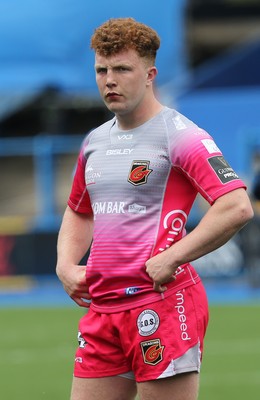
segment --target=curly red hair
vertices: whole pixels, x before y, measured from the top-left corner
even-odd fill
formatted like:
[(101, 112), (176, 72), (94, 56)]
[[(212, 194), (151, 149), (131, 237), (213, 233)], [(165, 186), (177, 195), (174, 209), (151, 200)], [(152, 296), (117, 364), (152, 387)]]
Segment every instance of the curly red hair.
[(156, 53), (160, 46), (160, 39), (156, 31), (144, 24), (136, 21), (132, 18), (113, 18), (104, 23), (96, 29), (91, 39), (91, 47), (94, 51), (103, 56), (110, 56), (126, 50), (132, 49), (136, 51), (140, 57), (142, 57), (153, 63), (155, 63)]

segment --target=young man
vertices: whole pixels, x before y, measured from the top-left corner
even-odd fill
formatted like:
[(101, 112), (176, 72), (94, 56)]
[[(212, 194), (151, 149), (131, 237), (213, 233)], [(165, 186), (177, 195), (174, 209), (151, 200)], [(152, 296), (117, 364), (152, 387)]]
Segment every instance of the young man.
[[(101, 96), (109, 110), (115, 114), (114, 118), (91, 132), (86, 138), (80, 153), (72, 189), (59, 234), (57, 273), (67, 293), (79, 306), (90, 307), (79, 323), (79, 345), (76, 356), (71, 400), (133, 400), (138, 392), (140, 400), (196, 400), (198, 395), (200, 365), (208, 317), (207, 299), (200, 279), (190, 262), (223, 245), (252, 218), (253, 212), (243, 183), (227, 162), (209, 134), (177, 112), (162, 105), (154, 96), (153, 85), (157, 72), (154, 62), (161, 41), (154, 30), (130, 18), (110, 19), (95, 31), (91, 44), (96, 56), (95, 61), (96, 80)], [(197, 192), (212, 205), (196, 228), (190, 234), (185, 235), (185, 225)], [(78, 264), (92, 243), (91, 250), (86, 267)]]

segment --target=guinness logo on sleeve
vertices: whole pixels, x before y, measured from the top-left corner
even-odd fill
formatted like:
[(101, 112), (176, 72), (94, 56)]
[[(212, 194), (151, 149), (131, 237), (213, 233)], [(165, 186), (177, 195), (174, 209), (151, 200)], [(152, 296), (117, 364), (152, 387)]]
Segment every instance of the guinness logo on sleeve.
[(215, 172), (218, 177), (223, 184), (236, 179), (239, 179), (239, 177), (235, 172), (231, 166), (226, 161), (223, 156), (216, 156), (209, 158), (208, 161), (212, 168)]

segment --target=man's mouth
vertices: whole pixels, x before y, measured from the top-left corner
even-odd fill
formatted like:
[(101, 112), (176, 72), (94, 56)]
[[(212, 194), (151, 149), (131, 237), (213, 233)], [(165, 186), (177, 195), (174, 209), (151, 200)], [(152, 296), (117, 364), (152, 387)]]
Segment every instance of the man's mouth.
[(121, 95), (119, 93), (115, 92), (109, 92), (104, 96), (109, 99), (110, 98), (118, 97)]

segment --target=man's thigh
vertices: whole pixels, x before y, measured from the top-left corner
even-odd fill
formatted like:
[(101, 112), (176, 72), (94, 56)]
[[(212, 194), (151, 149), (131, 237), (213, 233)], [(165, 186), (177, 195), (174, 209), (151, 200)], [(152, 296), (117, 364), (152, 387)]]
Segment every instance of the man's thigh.
[(199, 373), (193, 372), (189, 373), (185, 373), (166, 378), (150, 381), (138, 383), (138, 392), (140, 400), (159, 400), (157, 399), (166, 400), (198, 400), (199, 382)]
[(134, 400), (137, 392), (136, 385), (135, 381), (133, 380), (117, 376), (112, 377), (96, 378), (78, 378), (74, 377), (73, 379), (71, 395), (71, 400), (119, 400)]

